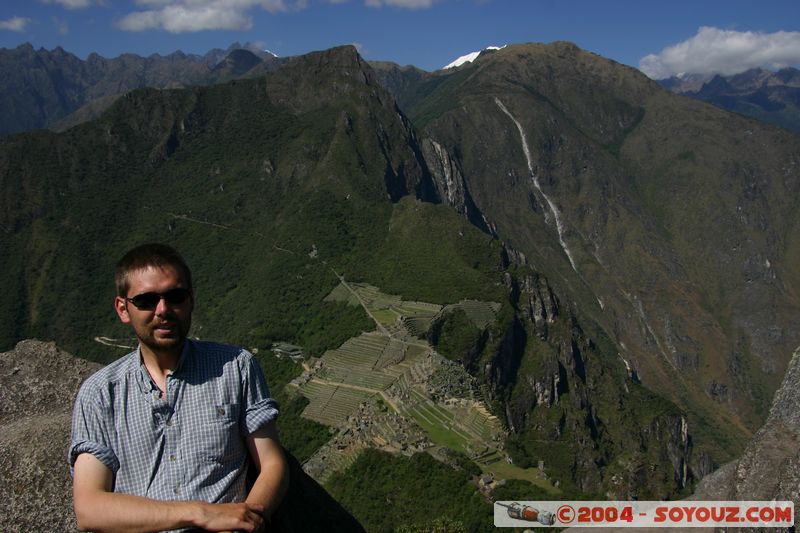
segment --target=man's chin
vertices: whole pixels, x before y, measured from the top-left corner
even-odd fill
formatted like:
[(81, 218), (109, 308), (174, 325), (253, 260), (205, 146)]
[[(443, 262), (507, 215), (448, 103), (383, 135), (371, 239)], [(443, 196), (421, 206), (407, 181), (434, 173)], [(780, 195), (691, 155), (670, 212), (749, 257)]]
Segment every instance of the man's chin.
[(156, 335), (147, 339), (139, 339), (143, 344), (154, 351), (173, 351), (181, 349), (185, 340), (185, 336), (176, 335), (172, 336), (162, 336)]

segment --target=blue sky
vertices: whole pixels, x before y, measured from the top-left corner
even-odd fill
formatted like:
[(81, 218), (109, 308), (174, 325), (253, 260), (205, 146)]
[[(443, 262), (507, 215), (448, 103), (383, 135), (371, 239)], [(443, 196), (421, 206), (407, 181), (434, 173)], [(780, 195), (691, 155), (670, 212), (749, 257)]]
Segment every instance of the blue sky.
[(13, 48), (25, 42), (49, 49), (60, 46), (84, 59), (92, 51), (111, 58), (125, 52), (147, 55), (154, 53), (166, 54), (176, 50), (201, 54), (213, 48), (225, 48), (233, 42), (255, 42), (283, 57), (344, 44), (355, 44), (367, 60), (387, 60), (431, 70), (440, 68), (459, 56), (492, 45), (528, 42), (572, 41), (580, 47), (631, 66), (643, 66), (650, 75), (661, 77), (677, 72), (706, 70), (727, 73), (762, 64), (775, 67), (800, 64), (800, 1), (764, 0), (759, 2), (732, 0), (686, 1), (495, 0), (4, 0), (0, 6), (0, 47)]

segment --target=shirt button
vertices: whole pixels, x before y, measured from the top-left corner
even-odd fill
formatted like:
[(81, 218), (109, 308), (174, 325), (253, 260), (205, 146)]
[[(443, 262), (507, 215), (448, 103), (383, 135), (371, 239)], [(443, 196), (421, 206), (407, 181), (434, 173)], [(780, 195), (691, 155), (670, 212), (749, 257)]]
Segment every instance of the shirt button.
[(226, 413), (225, 412), (224, 408), (217, 408), (217, 413), (218, 415), (222, 416)]
[(170, 419), (168, 420), (167, 420), (165, 424), (167, 427), (171, 427), (172, 425), (172, 420)]
[(173, 492), (177, 495), (180, 494), (181, 490), (180, 492), (180, 487), (175, 487)]
[(169, 460), (172, 461), (176, 461), (177, 458), (175, 454), (173, 454), (169, 456)]

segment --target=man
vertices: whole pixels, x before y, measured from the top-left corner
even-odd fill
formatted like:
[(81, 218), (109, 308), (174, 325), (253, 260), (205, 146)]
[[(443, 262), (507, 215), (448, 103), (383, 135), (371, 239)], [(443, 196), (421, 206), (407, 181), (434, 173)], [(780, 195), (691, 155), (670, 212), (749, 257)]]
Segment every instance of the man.
[[(249, 352), (230, 346), (187, 339), (194, 302), (190, 270), (176, 250), (162, 244), (145, 244), (130, 251), (117, 263), (115, 309), (121, 321), (132, 326), (139, 343), (137, 350), (99, 371), (82, 385), (74, 406), (70, 460), (73, 470), (74, 507), (79, 528), (97, 531), (157, 531), (177, 529), (215, 531), (266, 531), (270, 517), (285, 492), (288, 481), (287, 467), (275, 426), (278, 405), (271, 399), (260, 368)], [(248, 455), (258, 475), (251, 487), (247, 488)]]

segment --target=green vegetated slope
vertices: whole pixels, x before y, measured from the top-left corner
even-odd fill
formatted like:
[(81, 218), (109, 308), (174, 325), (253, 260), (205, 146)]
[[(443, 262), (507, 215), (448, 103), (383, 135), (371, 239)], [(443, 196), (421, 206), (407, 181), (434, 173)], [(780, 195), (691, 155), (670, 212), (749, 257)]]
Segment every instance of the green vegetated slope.
[(361, 455), (347, 472), (337, 475), (329, 482), (328, 487), (341, 503), (371, 532), (391, 532), (408, 528), (417, 531), (432, 531), (437, 520), (446, 521), (449, 525), (448, 531), (487, 531), (493, 528), (493, 517), (491, 505), (475, 489), (469, 478), (476, 473), (463, 469), (454, 469), (437, 461), (427, 454), (416, 454), (410, 458), (396, 457), (374, 450), (366, 450)]
[(300, 374), (303, 369), (301, 365), (287, 358), (277, 358), (270, 352), (256, 356), (263, 370), (272, 396), (279, 404), (280, 415), (278, 424), (280, 434), (281, 444), (293, 454), (300, 463), (304, 462), (321, 446), (331, 437), (328, 427), (300, 417), (308, 402), (303, 396), (286, 394), (286, 385)]
[(546, 45), (518, 45), (488, 54), (435, 82), (429, 94), (406, 110), (413, 121), (450, 153), (477, 208), (509, 247), (520, 253), (587, 317), (598, 323), (645, 386), (672, 399), (688, 412), (695, 442), (718, 463), (730, 459), (761, 422), (789, 355), (800, 341), (800, 312), (796, 198), (799, 185), (800, 140), (794, 135), (667, 92), (638, 72), (565, 43)]
[[(56, 338), (77, 353), (102, 358), (112, 356), (92, 342), (93, 335), (125, 336), (108, 311), (113, 292), (110, 274), (119, 255), (131, 246), (150, 239), (176, 243), (194, 268), (198, 295), (195, 334), (206, 338), (224, 332), (240, 343), (296, 340), (314, 354), (336, 345), (364, 327), (364, 318), (344, 305), (322, 304), (322, 299), (338, 281), (330, 267), (362, 263), (389, 223), (393, 205), (386, 200), (386, 183), (400, 192), (419, 170), (409, 149), (403, 146), (385, 156), (375, 128), (402, 128), (391, 109), (370, 96), (365, 107), (357, 93), (379, 90), (360, 81), (348, 95), (347, 72), (341, 84), (346, 94), (324, 93), (331, 102), (312, 100), (291, 77), (308, 68), (301, 64), (281, 78), (183, 91), (138, 91), (121, 100), (103, 119), (57, 135), (39, 132), (4, 139), (2, 147), (3, 231), (3, 286), (15, 288), (15, 294), (4, 293), (3, 316), (3, 345), (25, 336)], [(359, 68), (355, 54), (346, 57), (344, 67)], [(326, 83), (335, 85), (335, 64)]]
[[(495, 414), (510, 428), (516, 461), (539, 464), (564, 486), (589, 493), (662, 497), (679, 493), (691, 481), (682, 474), (691, 452), (678, 409), (632, 383), (613, 343), (588, 314), (577, 312), (531, 266), (511, 266), (502, 243), (475, 228), (448, 206), (424, 201), (439, 199), (410, 126), (352, 47), (305, 55), (263, 79), (179, 91), (141, 90), (123, 97), (102, 118), (59, 134), (34, 132), (0, 140), (1, 246), (0, 344), (7, 346), (24, 337), (51, 339), (78, 355), (106, 362), (126, 352), (94, 341), (99, 336), (130, 341), (130, 332), (116, 322), (111, 309), (113, 264), (126, 249), (151, 239), (176, 245), (194, 268), (197, 304), (192, 334), (264, 349), (278, 340), (300, 345), (316, 356), (375, 326), (360, 307), (324, 300), (341, 279), (372, 284), (403, 299), (443, 304), (472, 300), (500, 303), (496, 321), (476, 331), (446, 324), (460, 315), (444, 315), (442, 331), (454, 333), (436, 340), (454, 360), (465, 345), (471, 349), (459, 359), (480, 382)], [(288, 438), (296, 453), (305, 457), (323, 433), (318, 426), (305, 426)], [(268, 368), (267, 373), (280, 384), (298, 369)], [(288, 398), (288, 412), (297, 414), (303, 406)], [(371, 493), (368, 478), (361, 485), (365, 495)]]

